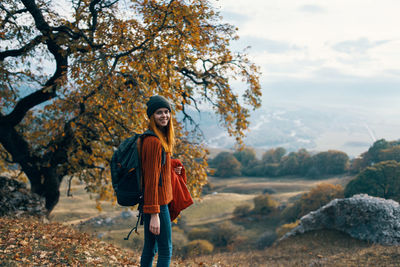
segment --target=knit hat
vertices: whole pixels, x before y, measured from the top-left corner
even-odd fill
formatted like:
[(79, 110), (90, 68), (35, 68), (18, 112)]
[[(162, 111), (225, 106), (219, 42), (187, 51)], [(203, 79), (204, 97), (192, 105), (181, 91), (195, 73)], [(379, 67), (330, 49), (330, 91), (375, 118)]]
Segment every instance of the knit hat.
[(155, 96), (150, 97), (149, 101), (146, 103), (147, 107), (147, 114), (149, 118), (150, 118), (157, 109), (162, 108), (167, 108), (171, 113), (171, 106), (168, 100), (164, 97), (159, 95), (155, 95)]

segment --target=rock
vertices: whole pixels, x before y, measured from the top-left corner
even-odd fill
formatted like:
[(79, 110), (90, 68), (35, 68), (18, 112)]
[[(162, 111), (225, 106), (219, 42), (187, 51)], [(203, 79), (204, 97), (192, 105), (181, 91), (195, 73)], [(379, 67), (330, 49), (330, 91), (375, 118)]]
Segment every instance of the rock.
[(84, 221), (79, 224), (82, 225), (90, 225), (94, 227), (111, 226), (115, 224), (115, 221), (116, 217), (106, 217), (106, 215), (100, 215), (95, 217), (94, 217)]
[(301, 218), (298, 226), (286, 234), (281, 239), (285, 239), (291, 236), (313, 230), (326, 229), (335, 229), (346, 233), (354, 238), (384, 245), (400, 245), (400, 205), (396, 201), (383, 199), (376, 197), (372, 197), (365, 194), (359, 194), (349, 198), (332, 200), (331, 202), (317, 210), (309, 213)]
[(0, 176), (0, 216), (8, 216), (17, 217), (26, 215), (31, 216), (37, 216), (42, 217), (46, 215), (45, 202), (43, 198), (36, 194), (32, 193), (27, 189), (25, 184), (15, 180), (6, 177)]
[(122, 211), (120, 216), (122, 217), (120, 218), (127, 219), (128, 219), (132, 217), (135, 213), (130, 210), (126, 211)]

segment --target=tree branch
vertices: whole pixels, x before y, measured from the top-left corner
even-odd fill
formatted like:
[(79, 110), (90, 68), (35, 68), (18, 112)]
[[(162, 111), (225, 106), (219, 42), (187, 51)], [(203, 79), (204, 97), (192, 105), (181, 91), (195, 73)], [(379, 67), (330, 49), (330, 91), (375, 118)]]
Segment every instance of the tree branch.
[(43, 35), (41, 38), (45, 38), (48, 49), (54, 56), (56, 63), (56, 69), (53, 75), (45, 84), (45, 87), (21, 99), (17, 104), (14, 109), (9, 115), (0, 117), (0, 125), (6, 124), (10, 126), (15, 126), (21, 121), (29, 110), (37, 105), (55, 97), (57, 89), (62, 77), (66, 75), (68, 64), (68, 53), (59, 46), (51, 33), (51, 28), (45, 20), (41, 11), (33, 0), (21, 0), (34, 19), (36, 26)]
[(3, 61), (5, 58), (10, 57), (17, 57), (22, 55), (34, 48), (37, 45), (41, 43), (45, 40), (45, 37), (42, 35), (38, 35), (40, 36), (37, 36), (24, 46), (18, 49), (9, 50), (1, 52), (0, 53), (0, 61)]
[(20, 123), (20, 122), (24, 117), (27, 112), (33, 107), (46, 101), (54, 97), (54, 90), (48, 90), (44, 88), (33, 93), (23, 98), (19, 101), (15, 107), (12, 112), (5, 116), (0, 116), (0, 126), (5, 125), (14, 126)]
[(4, 19), (1, 24), (1, 28), (4, 28), (7, 23), (8, 23), (10, 18), (17, 14), (19, 14), (24, 13), (28, 11), (27, 9), (22, 9), (14, 11), (10, 11), (5, 8), (2, 4), (0, 4), (0, 8), (6, 12), (7, 14), (5, 18)]

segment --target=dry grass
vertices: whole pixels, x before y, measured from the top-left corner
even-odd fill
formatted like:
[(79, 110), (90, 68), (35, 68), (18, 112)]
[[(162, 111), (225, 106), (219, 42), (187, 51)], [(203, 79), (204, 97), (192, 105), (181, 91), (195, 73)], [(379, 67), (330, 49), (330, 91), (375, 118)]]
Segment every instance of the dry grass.
[(244, 203), (248, 203), (252, 206), (252, 200), (254, 197), (254, 195), (246, 195), (231, 193), (220, 193), (216, 194), (212, 194), (204, 196), (201, 200), (195, 200), (195, 203), (191, 206), (182, 212), (182, 216), (185, 221), (187, 225), (192, 226), (211, 223), (221, 221), (232, 218), (232, 213), (235, 208), (239, 205)]
[(198, 257), (187, 261), (185, 266), (197, 266), (201, 263), (204, 266), (280, 266), (284, 267), (289, 266), (315, 266), (350, 267), (369, 266), (373, 267), (394, 266), (399, 266), (400, 262), (400, 246), (389, 246), (373, 245), (362, 241), (356, 240), (340, 232), (329, 230), (311, 232), (285, 240), (271, 247), (264, 250), (229, 253), (224, 253), (207, 256)]
[(259, 194), (264, 192), (264, 190), (272, 190), (276, 192), (273, 196), (277, 200), (282, 203), (288, 202), (291, 197), (309, 191), (310, 189), (323, 182), (326, 183), (346, 185), (352, 177), (350, 176), (335, 176), (320, 180), (315, 180), (305, 179), (302, 177), (294, 177), (289, 177), (270, 178), (256, 177), (248, 177), (228, 178), (224, 179), (212, 177), (209, 180), (213, 187), (213, 191), (221, 193), (253, 194)]

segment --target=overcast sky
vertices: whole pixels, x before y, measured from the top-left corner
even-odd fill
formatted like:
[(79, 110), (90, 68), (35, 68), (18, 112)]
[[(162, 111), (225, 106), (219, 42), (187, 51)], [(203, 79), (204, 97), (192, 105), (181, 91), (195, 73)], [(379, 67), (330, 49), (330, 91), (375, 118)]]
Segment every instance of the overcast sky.
[(212, 2), (223, 15), (224, 20), (239, 28), (240, 41), (233, 45), (234, 49), (252, 46), (248, 52), (254, 62), (261, 67), (262, 75), (261, 79), (264, 95), (264, 105), (285, 104), (289, 103), (340, 106), (362, 110), (368, 109), (376, 115), (400, 115), (400, 28), (400, 0), (334, 0), (322, 1), (288, 0), (213, 0)]

